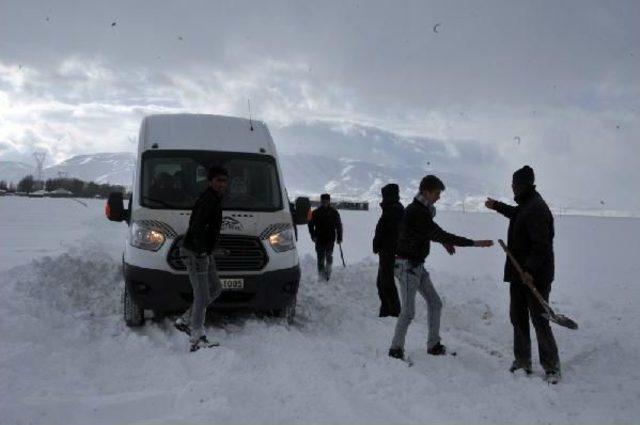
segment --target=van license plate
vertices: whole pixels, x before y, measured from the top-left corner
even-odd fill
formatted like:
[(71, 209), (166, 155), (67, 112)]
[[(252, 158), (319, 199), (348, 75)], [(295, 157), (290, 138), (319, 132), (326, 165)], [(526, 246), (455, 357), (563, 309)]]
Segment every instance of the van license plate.
[(221, 283), (222, 289), (231, 290), (240, 290), (244, 289), (244, 279), (221, 279)]

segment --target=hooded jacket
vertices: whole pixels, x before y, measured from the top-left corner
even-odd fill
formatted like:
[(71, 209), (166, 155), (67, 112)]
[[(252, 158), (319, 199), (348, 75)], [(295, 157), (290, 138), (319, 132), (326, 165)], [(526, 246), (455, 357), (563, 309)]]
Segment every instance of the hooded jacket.
[[(554, 279), (555, 267), (553, 244), (553, 239), (555, 234), (553, 217), (546, 203), (539, 193), (535, 189), (535, 185), (516, 198), (517, 206), (512, 206), (498, 202), (495, 210), (510, 219), (508, 234), (508, 247), (525, 271), (533, 275), (535, 285), (551, 283)], [(507, 257), (504, 270), (504, 282), (520, 282), (520, 276)]]
[(332, 244), (336, 241), (336, 236), (339, 243), (342, 241), (343, 230), (340, 215), (338, 211), (333, 206), (329, 205), (330, 206), (321, 206), (313, 211), (311, 219), (308, 224), (309, 231), (312, 239), (315, 239), (316, 243), (325, 245)]
[(400, 223), (404, 212), (404, 207), (399, 201), (399, 187), (395, 184), (388, 184), (381, 189), (383, 199), (380, 205), (382, 209), (382, 214), (376, 226), (373, 242), (373, 253), (395, 254), (397, 249), (397, 243)]

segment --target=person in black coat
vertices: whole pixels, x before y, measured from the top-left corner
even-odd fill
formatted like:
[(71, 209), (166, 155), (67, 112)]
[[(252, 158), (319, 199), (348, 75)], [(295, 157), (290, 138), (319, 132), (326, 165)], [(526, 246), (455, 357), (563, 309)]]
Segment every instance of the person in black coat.
[(382, 214), (376, 226), (373, 242), (373, 252), (379, 256), (379, 266), (377, 278), (377, 287), (381, 305), (379, 312), (379, 317), (385, 317), (389, 316), (398, 317), (400, 310), (400, 303), (397, 290), (394, 279), (394, 269), (398, 235), (400, 222), (404, 212), (404, 207), (399, 201), (399, 188), (397, 184), (389, 184), (381, 188), (383, 201), (380, 205), (382, 209)]
[(204, 347), (210, 347), (219, 344), (208, 340), (204, 332), (204, 321), (207, 307), (218, 297), (222, 290), (213, 254), (214, 249), (220, 234), (222, 219), (222, 197), (226, 190), (228, 183), (228, 173), (224, 168), (217, 166), (212, 166), (208, 171), (207, 177), (209, 185), (196, 201), (191, 213), (189, 224), (180, 249), (180, 254), (186, 266), (193, 292), (193, 302), (190, 308), (180, 317), (176, 320), (174, 327), (190, 336), (191, 352)]
[[(486, 207), (496, 211), (509, 219), (508, 238), (508, 247), (525, 272), (524, 278), (534, 285), (547, 302), (555, 272), (553, 242), (554, 234), (554, 222), (552, 214), (542, 196), (536, 191), (534, 170), (530, 167), (524, 166), (513, 174), (512, 186), (517, 206), (511, 206), (490, 198), (485, 203)], [(560, 364), (556, 342), (547, 318), (543, 315), (545, 311), (527, 287), (522, 283), (521, 278), (512, 263), (507, 257), (504, 273), (504, 281), (510, 283), (510, 317), (514, 330), (514, 355), (515, 359), (510, 371), (514, 372), (519, 369), (524, 369), (527, 374), (531, 373), (531, 346), (529, 316), (537, 334), (540, 361), (550, 381), (557, 382), (560, 376)]]
[(412, 203), (406, 208), (400, 225), (395, 268), (395, 275), (398, 279), (401, 299), (401, 310), (388, 356), (404, 359), (404, 347), (407, 330), (415, 314), (415, 297), (419, 292), (428, 305), (428, 331), (427, 352), (431, 355), (444, 355), (447, 348), (441, 343), (439, 334), (442, 303), (428, 272), (423, 265), (430, 252), (431, 240), (443, 244), (450, 254), (455, 254), (455, 246), (468, 247), (489, 247), (494, 243), (490, 240), (472, 240), (446, 232), (434, 221), (436, 211), (435, 205), (445, 187), (442, 181), (434, 175), (427, 175), (420, 182), (419, 192)]
[(313, 211), (311, 219), (308, 224), (308, 226), (311, 238), (315, 245), (317, 256), (317, 266), (319, 277), (328, 281), (330, 279), (333, 260), (333, 251), (335, 242), (341, 245), (343, 236), (343, 230), (340, 215), (336, 209), (330, 203), (330, 194), (321, 194), (321, 206)]

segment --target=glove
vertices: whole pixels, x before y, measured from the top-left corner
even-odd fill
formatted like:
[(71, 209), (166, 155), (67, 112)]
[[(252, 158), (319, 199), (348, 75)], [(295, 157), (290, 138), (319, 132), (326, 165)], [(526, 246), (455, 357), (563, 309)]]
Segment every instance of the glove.
[(454, 246), (449, 244), (443, 244), (444, 247), (449, 254), (450, 255), (454, 255), (456, 251)]
[(493, 210), (497, 210), (498, 206), (498, 201), (497, 201), (494, 199), (488, 197), (485, 202), (485, 207), (488, 209)]

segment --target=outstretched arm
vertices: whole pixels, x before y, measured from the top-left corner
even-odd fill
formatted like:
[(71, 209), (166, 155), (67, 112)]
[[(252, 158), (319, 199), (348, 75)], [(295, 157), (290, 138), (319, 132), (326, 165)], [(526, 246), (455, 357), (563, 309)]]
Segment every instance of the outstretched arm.
[(455, 252), (454, 246), (467, 247), (473, 246), (476, 247), (488, 247), (493, 246), (493, 240), (473, 240), (452, 234), (447, 232), (442, 229), (434, 222), (430, 238), (433, 241), (442, 243), (451, 255)]
[(511, 206), (488, 197), (485, 202), (485, 206), (489, 209), (494, 210), (509, 219), (512, 219), (516, 215), (518, 207)]
[(437, 224), (433, 221), (429, 236), (429, 239), (433, 241), (438, 242), (444, 245), (459, 246), (463, 247), (468, 246), (473, 246), (474, 242), (473, 240), (452, 234), (445, 231)]

